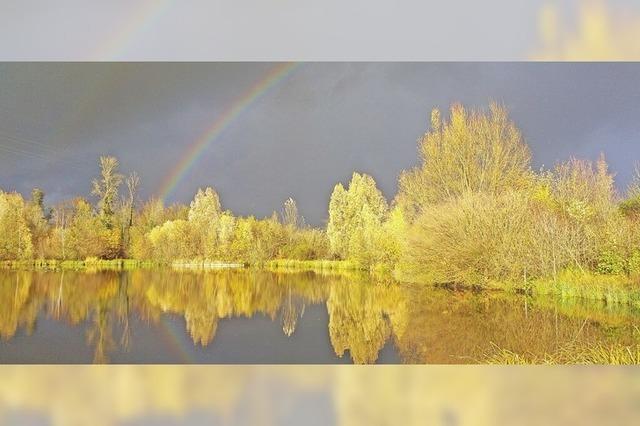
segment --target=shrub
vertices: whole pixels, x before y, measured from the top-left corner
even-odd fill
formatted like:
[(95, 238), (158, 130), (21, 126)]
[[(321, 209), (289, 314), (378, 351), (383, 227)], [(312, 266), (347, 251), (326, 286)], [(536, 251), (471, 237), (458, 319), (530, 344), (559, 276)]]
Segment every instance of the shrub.
[(619, 207), (622, 214), (626, 217), (631, 219), (636, 220), (640, 219), (640, 196), (635, 196), (635, 197), (624, 200), (620, 203)]
[(628, 263), (628, 271), (631, 276), (636, 276), (640, 274), (640, 250), (636, 249), (635, 248), (629, 258)]
[(529, 200), (518, 192), (496, 197), (485, 194), (475, 194), (469, 193), (455, 200), (433, 206), (425, 209), (408, 232), (406, 252), (402, 264), (407, 273), (420, 276), (428, 281), (440, 283), (460, 283), (472, 285), (486, 284), (490, 279), (509, 279), (523, 277), (525, 270), (535, 270), (535, 264), (528, 253), (526, 236), (531, 234), (531, 224), (528, 220)]
[(626, 273), (627, 269), (627, 263), (624, 257), (615, 251), (613, 250), (604, 250), (600, 255), (596, 269), (597, 272), (601, 274), (614, 275), (620, 275)]

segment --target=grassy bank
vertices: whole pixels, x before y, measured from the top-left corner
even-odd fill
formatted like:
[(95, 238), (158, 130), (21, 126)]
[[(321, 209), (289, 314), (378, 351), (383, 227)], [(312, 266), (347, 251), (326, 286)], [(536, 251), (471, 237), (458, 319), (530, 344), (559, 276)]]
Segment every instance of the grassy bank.
[[(618, 304), (629, 305), (640, 308), (640, 286), (637, 279), (624, 275), (607, 275), (569, 270), (560, 273), (555, 279), (551, 278), (537, 279), (526, 285), (520, 284), (519, 289), (536, 296), (553, 296), (564, 300), (575, 299), (583, 299), (603, 302), (607, 305), (614, 305)], [(516, 285), (511, 288), (518, 288)]]
[(364, 269), (358, 264), (352, 261), (332, 260), (303, 260), (281, 259), (264, 262), (264, 268), (271, 270), (285, 270), (308, 271), (363, 271)]
[(146, 268), (169, 267), (177, 269), (219, 269), (242, 268), (246, 267), (245, 263), (222, 262), (206, 260), (184, 260), (168, 262), (146, 260), (124, 259), (117, 259), (107, 260), (101, 259), (90, 258), (83, 260), (57, 260), (53, 259), (43, 260), (24, 260), (0, 261), (0, 268), (5, 269), (50, 270), (75, 270), (79, 271), (88, 270), (131, 270), (141, 268)]
[(175, 269), (186, 269), (207, 270), (230, 269), (239, 269), (247, 267), (247, 263), (239, 262), (228, 262), (209, 260), (177, 260), (170, 263), (170, 266)]
[(75, 270), (79, 271), (88, 270), (130, 270), (140, 268), (148, 268), (162, 265), (161, 263), (153, 261), (145, 261), (129, 259), (113, 259), (109, 260), (101, 259), (90, 258), (83, 260), (62, 260), (48, 259), (0, 261), (0, 268), (7, 269), (47, 270)]
[(330, 271), (359, 271), (370, 272), (376, 274), (391, 274), (393, 271), (393, 266), (388, 264), (380, 263), (369, 266), (364, 266), (358, 262), (347, 260), (305, 260), (283, 259), (278, 259), (265, 262), (262, 266), (269, 269), (280, 270), (288, 269), (292, 270), (321, 271), (325, 270)]
[(249, 266), (276, 271), (328, 271), (337, 272), (342, 271), (346, 272), (357, 271), (363, 272), (367, 271), (354, 262), (346, 261), (322, 260), (305, 261), (295, 260), (276, 260), (253, 264), (246, 262), (229, 262), (203, 259), (181, 260), (176, 260), (168, 262), (147, 260), (119, 259), (108, 260), (92, 258), (82, 260), (61, 260), (49, 259), (27, 260), (10, 260), (0, 261), (0, 268), (7, 269), (52, 270), (70, 270), (107, 269), (120, 270), (151, 267), (169, 267), (179, 269), (219, 269), (244, 268)]
[[(84, 260), (24, 260), (0, 261), (0, 269), (53, 270), (129, 270), (138, 268), (169, 267), (180, 269), (237, 269), (249, 266), (276, 272), (295, 272), (308, 271), (322, 273), (348, 273), (369, 274), (373, 277), (416, 284), (442, 286), (441, 284), (420, 279), (416, 277), (409, 279), (405, 276), (396, 276), (392, 279), (392, 270), (389, 266), (377, 265), (370, 268), (363, 268), (358, 262), (337, 260), (301, 260), (283, 259), (273, 260), (262, 263), (250, 264), (246, 262), (228, 262), (200, 259), (167, 262), (144, 260), (122, 259), (106, 260), (94, 258), (88, 258)], [(588, 300), (608, 306), (629, 306), (640, 309), (640, 280), (626, 275), (607, 275), (571, 270), (559, 272), (555, 279), (550, 277), (516, 282), (489, 281), (475, 285), (455, 285), (454, 288), (462, 288), (504, 291), (514, 293), (525, 293), (540, 299), (569, 301), (574, 300)]]
[(603, 303), (607, 305), (629, 305), (640, 308), (640, 277), (621, 274), (600, 274), (592, 272), (567, 269), (558, 273), (556, 277), (547, 277), (514, 281), (504, 281), (492, 280), (480, 281), (475, 284), (457, 283), (440, 283), (423, 274), (421, 275), (396, 274), (396, 280), (419, 285), (431, 285), (437, 287), (482, 290), (493, 290), (528, 294), (532, 296), (544, 296), (550, 298), (565, 300), (586, 300)]

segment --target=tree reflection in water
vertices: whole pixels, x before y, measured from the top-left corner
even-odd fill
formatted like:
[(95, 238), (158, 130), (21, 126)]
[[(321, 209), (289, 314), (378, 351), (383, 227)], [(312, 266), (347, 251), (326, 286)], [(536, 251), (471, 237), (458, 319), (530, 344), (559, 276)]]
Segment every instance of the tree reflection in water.
[(563, 343), (577, 339), (588, 341), (611, 339), (628, 343), (638, 322), (636, 312), (576, 304), (562, 304), (499, 293), (454, 292), (375, 281), (368, 275), (352, 274), (326, 275), (311, 273), (278, 273), (255, 270), (205, 271), (141, 270), (131, 271), (53, 272), (0, 271), (0, 336), (3, 342), (34, 332), (39, 319), (85, 328), (86, 344), (92, 348), (95, 363), (109, 362), (110, 353), (128, 351), (132, 340), (131, 321), (160, 327), (164, 316), (183, 318), (186, 331), (195, 347), (212, 348), (221, 321), (243, 318), (265, 317), (281, 325), (283, 334), (295, 343), (300, 336), (296, 332), (307, 309), (326, 309), (328, 342), (338, 358), (348, 353), (354, 363), (375, 363), (384, 345), (391, 343), (404, 363), (449, 363), (478, 362), (494, 344), (517, 352), (548, 353)]
[(285, 335), (289, 337), (292, 336), (295, 331), (298, 320), (300, 318), (304, 315), (305, 304), (303, 299), (294, 294), (290, 282), (287, 285), (287, 293), (281, 309), (282, 311), (282, 328)]

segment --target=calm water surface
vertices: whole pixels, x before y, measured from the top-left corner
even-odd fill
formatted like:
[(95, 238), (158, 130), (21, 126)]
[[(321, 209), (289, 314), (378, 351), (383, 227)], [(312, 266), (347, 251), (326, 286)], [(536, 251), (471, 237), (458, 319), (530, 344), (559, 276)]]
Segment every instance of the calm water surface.
[(636, 341), (640, 315), (627, 309), (590, 304), (534, 299), (497, 292), (472, 293), (377, 282), (359, 275), (323, 275), (312, 273), (280, 273), (246, 270), (195, 272), (197, 271), (155, 270), (80, 272), (52, 272), (0, 271), (0, 363), (360, 363), (480, 363), (496, 346), (520, 353), (544, 354), (570, 342), (619, 342), (627, 344)]

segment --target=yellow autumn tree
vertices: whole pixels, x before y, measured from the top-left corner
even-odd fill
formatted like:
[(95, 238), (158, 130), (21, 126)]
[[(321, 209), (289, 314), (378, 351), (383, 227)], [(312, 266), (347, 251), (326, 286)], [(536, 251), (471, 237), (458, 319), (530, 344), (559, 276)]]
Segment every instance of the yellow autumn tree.
[(17, 259), (27, 259), (32, 257), (33, 253), (32, 237), (25, 216), (25, 203), (21, 195), (17, 193), (7, 193), (0, 191), (0, 259), (12, 260)]
[(419, 142), (420, 165), (410, 170), (403, 172), (399, 181), (399, 190), (397, 202), (411, 223), (427, 205), (445, 201), (472, 192), (481, 192), (497, 195), (508, 190), (524, 188), (531, 184), (532, 174), (530, 167), (531, 154), (519, 130), (509, 118), (506, 109), (496, 104), (492, 104), (487, 112), (480, 110), (467, 111), (462, 105), (454, 105), (450, 111), (450, 119), (443, 122), (439, 110), (434, 109), (431, 114), (431, 130), (426, 133)]
[(222, 213), (220, 200), (216, 191), (208, 186), (205, 190), (199, 189), (190, 205), (188, 216), (188, 221), (191, 226), (197, 255), (206, 258), (210, 258), (215, 257), (216, 251), (219, 222), (220, 217)]
[(45, 212), (44, 201), (44, 192), (38, 188), (33, 188), (31, 195), (31, 200), (25, 204), (25, 208), (24, 212), (28, 227), (31, 234), (34, 252), (34, 257), (44, 258), (46, 242), (50, 229), (48, 220), (49, 212)]
[(124, 177), (118, 172), (119, 162), (115, 157), (109, 156), (101, 156), (99, 160), (101, 172), (100, 178), (92, 180), (92, 195), (99, 197), (98, 206), (100, 216), (107, 228), (110, 229), (113, 227), (113, 219), (115, 212), (116, 205), (118, 197), (118, 191)]
[(327, 227), (327, 234), (332, 254), (337, 258), (354, 260), (364, 265), (370, 265), (376, 261), (381, 228), (388, 212), (388, 204), (372, 177), (366, 174), (354, 173), (347, 189), (340, 183), (335, 186), (329, 204), (329, 221)]

